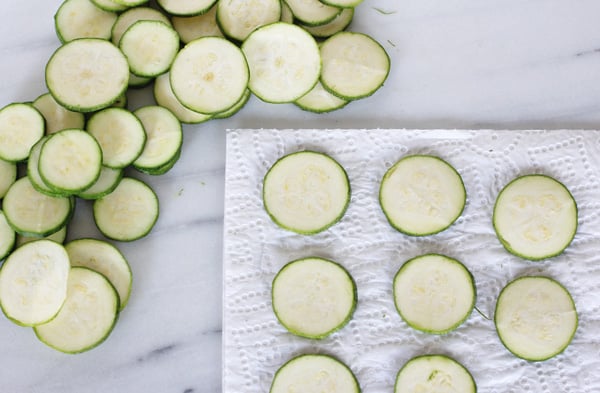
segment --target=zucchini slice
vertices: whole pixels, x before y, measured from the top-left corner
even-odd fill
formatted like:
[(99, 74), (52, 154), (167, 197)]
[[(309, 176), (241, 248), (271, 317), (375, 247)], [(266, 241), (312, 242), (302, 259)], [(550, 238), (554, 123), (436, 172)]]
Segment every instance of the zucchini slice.
[(120, 241), (132, 241), (147, 235), (152, 229), (158, 218), (159, 212), (159, 203), (156, 194), (145, 182), (129, 177), (124, 177), (114, 191), (107, 195), (94, 201), (93, 208), (93, 214), (95, 222), (98, 228), (107, 238)]
[(313, 26), (322, 25), (328, 23), (334, 19), (338, 14), (342, 12), (342, 8), (330, 6), (319, 0), (285, 0), (286, 3), (292, 11), (294, 18), (301, 22), (303, 25)]
[(393, 283), (393, 293), (395, 305), (401, 317), (411, 327), (424, 332), (434, 334), (445, 334), (457, 328), (469, 317), (475, 305), (476, 295), (476, 289), (472, 275), (462, 263), (452, 258), (438, 254), (426, 254), (412, 259), (403, 264), (395, 276)]
[(103, 10), (113, 12), (121, 12), (126, 10), (130, 7), (117, 3), (111, 0), (91, 0), (94, 5)]
[(159, 11), (150, 7), (143, 6), (139, 7), (131, 8), (119, 15), (112, 28), (111, 36), (111, 40), (114, 45), (118, 46), (123, 34), (135, 23), (142, 20), (159, 21), (164, 23), (170, 26), (171, 24), (169, 18)]
[(0, 261), (4, 260), (5, 257), (12, 251), (15, 246), (16, 242), (16, 233), (10, 225), (6, 219), (4, 214), (0, 209)]
[(464, 366), (454, 359), (445, 355), (433, 354), (431, 355), (423, 355), (415, 357), (408, 361), (400, 370), (397, 375), (394, 389), (394, 393), (423, 392), (448, 392), (477, 393), (477, 388), (476, 383), (471, 374)]
[(22, 177), (15, 182), (9, 189), (3, 200), (3, 210), (8, 222), (18, 234), (29, 236), (34, 236), (41, 237), (49, 235), (57, 231), (65, 225), (71, 218), (73, 207), (71, 200), (67, 197), (55, 197), (43, 194), (35, 189), (28, 177)]
[(27, 160), (30, 150), (43, 136), (45, 131), (45, 121), (41, 113), (30, 104), (20, 103), (12, 103), (0, 109), (0, 159), (11, 162), (17, 162)]
[(0, 160), (0, 199), (3, 198), (10, 187), (16, 180), (17, 176), (17, 167), (16, 163)]
[(242, 49), (247, 60), (250, 71), (250, 78), (248, 86), (253, 93), (265, 102), (276, 103), (293, 102), (310, 91), (318, 81), (321, 70), (321, 58), (318, 45), (313, 37), (299, 26), (282, 22), (276, 22), (259, 28), (253, 31), (242, 44)]
[(183, 130), (180, 122), (174, 114), (169, 110), (163, 107), (154, 105), (150, 105), (138, 109), (133, 113), (140, 119), (146, 134), (146, 141), (143, 149), (141, 153), (133, 163), (134, 167), (139, 170), (155, 170), (164, 166), (176, 160), (179, 156), (183, 140)]
[(81, 113), (68, 110), (56, 102), (50, 93), (45, 93), (38, 97), (32, 104), (44, 117), (46, 126), (45, 131), (46, 134), (51, 134), (64, 129), (78, 128), (83, 129), (85, 125), (85, 116)]
[(342, 328), (351, 319), (356, 306), (357, 298), (356, 284), (348, 271), (336, 262), (316, 257), (310, 257), (289, 262), (276, 275), (272, 284), (272, 304), (274, 312), (281, 324), (293, 334), (306, 338), (321, 339)]
[(181, 103), (174, 94), (171, 87), (169, 72), (168, 72), (156, 77), (154, 85), (153, 92), (156, 103), (161, 106), (170, 110), (178, 119), (181, 123), (196, 124), (201, 123), (211, 119), (213, 116), (211, 115), (193, 111), (181, 104)]
[(149, 78), (155, 77), (169, 70), (174, 59), (179, 50), (180, 39), (177, 33), (171, 26), (160, 21), (150, 20), (141, 20), (133, 24), (124, 32), (119, 41), (119, 47), (127, 59), (131, 73), (138, 76)]
[(302, 234), (313, 234), (323, 231), (338, 222), (344, 214), (349, 204), (351, 191), (349, 180), (345, 170), (337, 161), (325, 154), (312, 151), (300, 151), (285, 156), (276, 161), (266, 174), (263, 181), (263, 200), (266, 211), (273, 221), (282, 228)]
[(438, 233), (448, 228), (461, 215), (466, 203), (466, 191), (461, 176), (450, 164), (438, 157), (427, 155), (411, 155), (401, 159), (386, 172), (381, 182), (379, 196), (380, 205), (385, 215), (392, 227), (405, 234), (415, 236), (423, 236)]
[(240, 42), (244, 41), (253, 30), (264, 25), (279, 21), (281, 16), (281, 0), (256, 0), (252, 1), (242, 0), (229, 0), (227, 1), (218, 1), (217, 6), (216, 19), (220, 29), (227, 37)]
[(215, 4), (218, 0), (188, 0), (184, 1), (178, 0), (157, 0), (159, 6), (170, 15), (181, 16), (193, 16), (203, 14), (209, 11)]
[(170, 75), (171, 87), (178, 100), (185, 106), (194, 111), (207, 114), (211, 114), (227, 110), (239, 101), (247, 89), (249, 77), (248, 65), (242, 51), (233, 43), (222, 37), (204, 37), (195, 40), (185, 46), (177, 55), (171, 68)]
[(565, 350), (572, 340), (577, 329), (578, 319), (575, 303), (567, 289), (554, 279), (542, 276), (526, 276), (515, 279), (505, 286), (498, 298), (495, 311), (494, 320), (498, 336), (506, 348), (517, 357), (531, 361), (539, 361), (546, 360), (557, 355)]
[(106, 40), (110, 40), (112, 28), (117, 18), (117, 13), (107, 11), (97, 6), (90, 0), (65, 0), (58, 9), (55, 15), (55, 27), (57, 35), (63, 43), (82, 38), (97, 38)]
[(86, 131), (78, 129), (67, 129), (50, 135), (41, 147), (38, 160), (38, 166), (39, 174), (44, 182), (52, 189), (67, 193), (76, 193), (89, 187), (96, 182), (101, 172), (102, 160), (102, 151), (95, 138)]
[(356, 378), (350, 369), (343, 363), (339, 360), (331, 356), (318, 354), (304, 354), (296, 357), (290, 360), (279, 368), (274, 377), (270, 389), (270, 393), (289, 393), (292, 386), (294, 391), (303, 392), (351, 393), (360, 393), (360, 387)]
[(216, 18), (217, 7), (215, 5), (205, 13), (199, 15), (188, 17), (182, 17), (174, 16), (171, 18), (171, 22), (174, 28), (178, 33), (182, 42), (186, 44), (196, 39), (208, 36), (217, 36), (222, 37), (224, 36), (218, 25)]
[(322, 62), (321, 82), (327, 90), (343, 99), (352, 100), (363, 98), (371, 95), (383, 85), (390, 71), (390, 57), (382, 46), (367, 34), (354, 32), (342, 31), (333, 35), (323, 42), (320, 46)]
[(89, 38), (70, 41), (57, 49), (51, 57), (46, 66), (45, 74), (48, 90), (59, 104), (72, 111), (85, 112), (92, 112), (110, 106), (122, 96), (128, 87), (129, 77), (129, 66), (126, 58), (121, 51), (107, 40)]
[(295, 105), (304, 110), (317, 113), (323, 113), (333, 111), (341, 108), (347, 105), (348, 101), (342, 99), (330, 93), (324, 88), (319, 81), (313, 88), (312, 90), (294, 102)]
[(146, 141), (146, 133), (142, 124), (138, 117), (126, 109), (116, 108), (108, 108), (95, 113), (88, 121), (87, 128), (88, 133), (94, 137), (100, 146), (102, 151), (102, 165), (115, 169), (121, 169), (127, 167), (137, 159), (143, 151)]
[(241, 110), (246, 104), (249, 100), (252, 94), (249, 89), (247, 89), (240, 100), (233, 106), (225, 111), (217, 113), (212, 116), (213, 119), (222, 119), (227, 118), (232, 116)]
[(123, 175), (123, 169), (115, 169), (103, 166), (101, 170), (100, 175), (93, 185), (78, 193), (77, 196), (83, 199), (94, 200), (105, 196), (111, 193), (118, 185)]
[(344, 8), (334, 19), (327, 23), (323, 25), (315, 26), (301, 26), (306, 30), (315, 37), (320, 38), (327, 38), (335, 34), (344, 30), (349, 26), (353, 19), (354, 15), (354, 8)]
[(105, 241), (89, 238), (84, 238), (71, 241), (64, 245), (69, 257), (71, 266), (75, 267), (79, 266), (86, 267), (104, 275), (111, 283), (117, 291), (119, 296), (120, 311), (126, 306), (130, 295), (132, 283), (132, 274), (131, 269), (127, 260), (121, 252), (113, 245)]
[(515, 179), (503, 188), (496, 199), (493, 215), (493, 224), (498, 238), (507, 251), (520, 257), (531, 260), (541, 260), (561, 254), (569, 245), (574, 238), (578, 225), (578, 213), (575, 199), (564, 185), (551, 177), (544, 175), (525, 175)]
[(67, 295), (63, 306), (54, 319), (47, 323), (35, 326), (34, 331), (39, 340), (52, 348), (65, 353), (80, 353), (94, 348), (108, 337), (116, 322), (119, 308), (119, 300), (116, 290), (103, 275), (87, 268), (81, 267), (72, 267), (69, 273)]
[(67, 284), (70, 268), (69, 258), (63, 246), (49, 240), (40, 240), (28, 243), (18, 248), (9, 255), (0, 269), (0, 306), (7, 317), (14, 322), (23, 326), (35, 326), (46, 322), (54, 318), (62, 307), (67, 295)]
[(24, 236), (17, 233), (16, 240), (16, 247), (19, 247), (27, 243), (35, 241), (44, 239), (56, 242), (56, 243), (63, 244), (66, 238), (67, 234), (67, 230), (68, 226), (66, 225), (57, 231), (49, 235), (44, 237), (34, 236)]

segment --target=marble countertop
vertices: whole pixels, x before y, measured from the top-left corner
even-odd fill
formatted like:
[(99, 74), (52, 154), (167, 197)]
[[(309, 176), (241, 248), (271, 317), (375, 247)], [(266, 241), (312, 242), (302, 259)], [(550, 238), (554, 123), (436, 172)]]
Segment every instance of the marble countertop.
[[(351, 30), (367, 33), (381, 42), (391, 57), (392, 68), (385, 86), (371, 97), (347, 105), (344, 109), (323, 116), (305, 112), (292, 105), (269, 105), (253, 97), (244, 109), (232, 118), (184, 127), (184, 145), (180, 161), (168, 174), (157, 177), (142, 176), (158, 193), (162, 213), (152, 233), (139, 241), (117, 244), (130, 262), (134, 277), (131, 299), (109, 339), (99, 347), (79, 355), (64, 355), (38, 342), (32, 331), (0, 318), (0, 390), (19, 393), (90, 392), (155, 392), (192, 393), (221, 391), (222, 268), (225, 130), (236, 128), (378, 128), (597, 129), (600, 122), (600, 31), (597, 20), (600, 4), (597, 0), (508, 0), (496, 3), (465, 0), (436, 1), (432, 0), (407, 1), (365, 0), (357, 9)], [(0, 26), (0, 107), (15, 101), (30, 101), (45, 92), (44, 65), (59, 44), (52, 21), (60, 0), (4, 3), (5, 20)], [(79, 203), (68, 237), (100, 236), (94, 226), (89, 202)], [(130, 109), (153, 102), (150, 88), (130, 92)]]

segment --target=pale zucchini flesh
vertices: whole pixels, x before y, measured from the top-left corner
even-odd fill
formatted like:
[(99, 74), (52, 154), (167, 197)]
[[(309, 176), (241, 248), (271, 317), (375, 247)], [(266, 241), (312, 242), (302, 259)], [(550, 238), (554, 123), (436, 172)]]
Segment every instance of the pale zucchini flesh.
[(37, 98), (32, 104), (44, 117), (46, 126), (45, 131), (46, 134), (51, 134), (64, 129), (77, 128), (82, 129), (85, 125), (85, 117), (83, 113), (71, 111), (65, 108), (55, 101), (50, 93), (45, 93)]
[(467, 268), (460, 262), (452, 258), (438, 254), (425, 254), (405, 262), (394, 277), (393, 288), (394, 301), (396, 308), (403, 319), (408, 325), (423, 332), (435, 334), (445, 334), (457, 328), (469, 317), (475, 305), (476, 291), (473, 277)]
[(93, 206), (93, 214), (95, 222), (98, 228), (107, 238), (120, 241), (132, 241), (147, 235), (152, 229), (158, 218), (159, 212), (158, 198), (154, 192), (145, 182), (129, 177), (124, 177), (114, 191), (102, 198), (95, 200)]
[(249, 75), (248, 65), (245, 56), (238, 47), (223, 37), (204, 37), (195, 40), (185, 46), (177, 55), (170, 71), (171, 88), (179, 101), (188, 108), (194, 111), (207, 114), (211, 114), (225, 111), (237, 103), (245, 92), (248, 85)]
[(131, 8), (119, 15), (113, 26), (111, 34), (111, 40), (114, 45), (118, 46), (121, 38), (125, 31), (135, 23), (142, 20), (160, 21), (168, 25), (171, 25), (169, 18), (159, 11), (153, 8), (143, 6)]
[(70, 267), (68, 256), (63, 246), (49, 240), (40, 240), (23, 245), (10, 254), (3, 264), (0, 270), (0, 306), (7, 317), (17, 324), (25, 326), (35, 326), (46, 322), (54, 318), (62, 307), (67, 295), (67, 283)]
[(204, 122), (211, 119), (212, 115), (202, 113), (193, 111), (184, 106), (177, 98), (174, 94), (171, 87), (169, 72), (167, 72), (157, 77), (154, 84), (153, 94), (157, 104), (170, 110), (178, 119), (181, 123), (195, 124)]
[(65, 44), (56, 50), (46, 66), (46, 84), (49, 91), (57, 102), (68, 109), (81, 112), (92, 112), (110, 106), (123, 95), (128, 86), (129, 78), (129, 66), (125, 57), (121, 51), (107, 40), (89, 38), (91, 39), (78, 39)]
[(174, 16), (171, 18), (171, 22), (174, 28), (178, 33), (182, 42), (186, 44), (198, 38), (209, 36), (216, 36), (223, 37), (223, 34), (218, 25), (216, 17), (217, 8), (215, 4), (210, 10), (205, 13), (196, 16), (182, 17)]
[(26, 236), (17, 234), (16, 239), (16, 247), (19, 247), (27, 243), (43, 239), (53, 241), (60, 244), (63, 244), (66, 238), (68, 229), (68, 225), (66, 225), (57, 231), (49, 235), (44, 237), (34, 236)]
[(241, 42), (245, 40), (250, 33), (255, 29), (264, 25), (279, 21), (281, 17), (281, 0), (229, 0), (227, 1), (218, 1), (216, 6), (217, 10), (216, 18), (221, 31), (230, 38)]
[(88, 121), (87, 130), (96, 140), (100, 146), (102, 151), (102, 165), (115, 169), (121, 169), (127, 167), (137, 159), (143, 150), (146, 142), (146, 133), (142, 123), (137, 116), (125, 109), (117, 108), (108, 108), (95, 113)]
[(132, 272), (129, 263), (123, 254), (113, 245), (106, 241), (89, 238), (84, 238), (71, 241), (64, 245), (69, 257), (72, 267), (81, 266), (86, 267), (102, 274), (109, 280), (116, 290), (119, 296), (120, 311), (126, 306), (131, 292), (132, 282)]
[(23, 103), (12, 103), (0, 109), (0, 159), (11, 162), (19, 162), (27, 159), (31, 148), (36, 143), (43, 137), (45, 130), (45, 122), (43, 117), (39, 111), (35, 109), (32, 105)]
[(301, 27), (292, 24), (277, 22), (255, 29), (242, 44), (242, 49), (247, 60), (250, 71), (249, 88), (255, 95), (264, 101), (272, 103), (280, 103), (293, 102), (310, 91), (318, 81), (321, 70), (321, 58), (318, 45), (313, 37)]
[(39, 155), (38, 169), (41, 177), (45, 183), (54, 189), (68, 193), (76, 193), (90, 187), (99, 177), (102, 164), (102, 151), (96, 139), (86, 131), (78, 129), (67, 129), (50, 135), (41, 148)]
[(77, 193), (78, 197), (83, 199), (94, 200), (105, 196), (111, 193), (118, 185), (123, 175), (123, 169), (116, 169), (103, 166), (101, 170), (100, 175), (93, 185)]
[(308, 32), (315, 37), (322, 38), (326, 38), (331, 36), (347, 28), (352, 21), (354, 16), (354, 8), (344, 8), (333, 20), (323, 25), (313, 26), (301, 26)]
[(371, 95), (381, 87), (387, 78), (390, 70), (390, 59), (384, 48), (376, 41), (366, 34), (346, 31), (342, 31), (331, 36), (320, 45), (322, 64), (321, 82), (327, 90), (343, 99), (352, 100), (363, 98)]
[(17, 175), (17, 163), (5, 161), (0, 159), (0, 198), (3, 198), (6, 193), (12, 184), (16, 181)]
[(342, 10), (342, 8), (331, 6), (324, 3), (319, 0), (284, 0), (291, 10), (295, 18), (303, 24), (311, 26), (322, 25), (332, 21)]
[(324, 88), (319, 81), (309, 92), (294, 102), (296, 105), (304, 110), (317, 113), (323, 113), (333, 111), (341, 108), (348, 104), (348, 101), (342, 99), (330, 93)]
[(161, 167), (170, 162), (179, 154), (183, 141), (183, 133), (180, 121), (177, 118), (171, 111), (163, 107), (153, 105), (138, 108), (134, 113), (140, 120), (144, 128), (146, 135), (146, 141), (143, 149), (141, 153), (133, 163), (133, 166), (138, 169), (155, 169)]
[(16, 243), (16, 233), (10, 225), (6, 219), (4, 214), (0, 209), (0, 261), (4, 260), (5, 257), (11, 252), (14, 247)]
[(311, 257), (293, 261), (285, 265), (274, 278), (272, 286), (272, 307), (279, 321), (287, 330), (296, 335), (308, 338), (321, 339), (342, 328), (351, 318), (356, 306), (357, 299), (356, 286), (353, 279), (346, 269), (337, 263), (326, 259), (315, 257)]
[(268, 214), (276, 224), (283, 228), (302, 234), (313, 234), (323, 231), (339, 221), (344, 214), (350, 201), (350, 184), (346, 172), (340, 164), (328, 155), (312, 151), (301, 151), (284, 156), (274, 163), (265, 176), (263, 183), (263, 203)]
[(274, 377), (270, 389), (270, 393), (289, 393), (290, 391), (307, 392), (350, 393), (360, 393), (360, 387), (356, 378), (350, 369), (343, 363), (339, 360), (328, 355), (312, 354), (308, 354), (298, 356), (290, 360), (278, 369)]
[(130, 7), (117, 3), (112, 0), (91, 0), (97, 7), (103, 10), (113, 12), (121, 12), (126, 10)]
[(68, 193), (52, 188), (44, 181), (39, 172), (39, 158), (43, 144), (48, 140), (50, 136), (46, 135), (31, 148), (29, 157), (27, 163), (27, 175), (33, 187), (39, 192), (46, 195), (56, 197), (66, 196)]
[(159, 21), (145, 20), (141, 20), (130, 26), (123, 34), (119, 42), (119, 47), (126, 57), (132, 74), (143, 77), (155, 77), (169, 70), (174, 59), (179, 50), (179, 45), (180, 41), (177, 33), (171, 26)]
[(9, 223), (14, 230), (21, 235), (46, 236), (57, 231), (65, 225), (69, 221), (72, 211), (72, 203), (68, 197), (55, 197), (43, 194), (36, 190), (31, 183), (28, 177), (22, 177), (11, 186), (3, 200), (3, 211)]
[(213, 119), (222, 119), (227, 118), (232, 116), (241, 110), (246, 104), (249, 100), (251, 98), (252, 94), (248, 88), (239, 101), (230, 108), (222, 112), (217, 113), (212, 116)]
[(205, 13), (209, 10), (216, 4), (217, 0), (189, 0), (185, 1), (177, 0), (158, 0), (158, 4), (159, 4), (161, 8), (171, 15), (182, 16), (192, 16), (199, 15)]
[(544, 175), (525, 175), (515, 179), (505, 186), (496, 199), (493, 216), (493, 224), (498, 238), (506, 250), (517, 256), (532, 260), (540, 260), (555, 256), (563, 252), (574, 238), (578, 225), (578, 213), (575, 199), (564, 185), (551, 177)]
[(574, 337), (578, 324), (577, 310), (573, 299), (567, 289), (557, 281), (551, 278), (543, 276), (525, 276), (516, 279), (506, 285), (499, 295), (496, 305), (494, 320), (498, 336), (506, 348), (516, 356), (531, 361), (540, 361), (549, 359), (563, 352), (568, 346)]
[(55, 14), (55, 27), (57, 35), (62, 42), (67, 42), (81, 38), (96, 38), (108, 40), (111, 36), (111, 31), (118, 15), (114, 12), (107, 11), (97, 6), (90, 0), (65, 0)]
[(107, 279), (101, 274), (83, 267), (72, 267), (68, 275), (67, 295), (63, 306), (54, 319), (46, 323), (34, 327), (35, 335), (45, 344), (59, 351), (66, 353), (80, 353), (94, 348), (108, 337), (116, 322), (119, 308), (119, 301), (117, 292)]
[(455, 392), (468, 393), (477, 393), (477, 387), (472, 375), (464, 366), (454, 359), (444, 355), (433, 354), (418, 356), (411, 359), (401, 368), (397, 375), (393, 393), (414, 393), (418, 392), (445, 393)]
[(416, 236), (422, 236), (434, 234), (444, 230), (454, 223), (463, 212), (466, 202), (466, 191), (461, 176), (450, 164), (438, 157), (427, 155), (411, 155), (402, 158), (391, 167), (385, 174), (381, 182), (379, 196), (381, 207), (391, 226), (405, 234)]

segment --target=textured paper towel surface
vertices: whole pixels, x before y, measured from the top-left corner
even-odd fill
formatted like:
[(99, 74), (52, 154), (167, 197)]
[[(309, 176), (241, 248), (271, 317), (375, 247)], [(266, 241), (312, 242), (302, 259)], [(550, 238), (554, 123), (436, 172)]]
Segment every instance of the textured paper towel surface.
[[(471, 371), (481, 393), (536, 392), (600, 393), (600, 132), (585, 131), (322, 130), (230, 130), (227, 134), (223, 284), (223, 391), (227, 393), (268, 392), (275, 372), (286, 360), (303, 353), (323, 353), (333, 355), (348, 365), (355, 374), (364, 393), (392, 392), (396, 374), (405, 362), (417, 355), (439, 353), (454, 357)], [(474, 311), (465, 323), (448, 335), (430, 335), (413, 330), (404, 323), (394, 308), (391, 283), (396, 272), (407, 259), (429, 252), (441, 253), (463, 261), (475, 278), (478, 296), (476, 304), (481, 313), (492, 318), (498, 292), (511, 280), (522, 275), (540, 274), (552, 277), (564, 284), (573, 297), (579, 314), (579, 326), (571, 345), (561, 355), (544, 362), (529, 362), (516, 358), (503, 347), (497, 337), (493, 322)], [(542, 262), (525, 261), (506, 252), (495, 236), (491, 220), (494, 201), (499, 191), (515, 176), (540, 172), (563, 182), (575, 197), (579, 210), (579, 227), (574, 240), (564, 254)], [(283, 155), (305, 149), (321, 151), (330, 155), (346, 169), (351, 183), (352, 193), (350, 205), (341, 221), (326, 231), (313, 236), (297, 235), (277, 227), (264, 211), (261, 197), (263, 177), (271, 165)], [(345, 265), (357, 283), (358, 304), (352, 320), (343, 329), (324, 340), (316, 341), (292, 336), (278, 323), (271, 307), (270, 290), (273, 277), (284, 264), (294, 259), (313, 255), (325, 257)], [(452, 227), (437, 235), (415, 238), (396, 232), (387, 222), (378, 204), (379, 183), (386, 170), (403, 156), (416, 153), (438, 155), (453, 165), (462, 176), (467, 192), (467, 204), (462, 215)]]

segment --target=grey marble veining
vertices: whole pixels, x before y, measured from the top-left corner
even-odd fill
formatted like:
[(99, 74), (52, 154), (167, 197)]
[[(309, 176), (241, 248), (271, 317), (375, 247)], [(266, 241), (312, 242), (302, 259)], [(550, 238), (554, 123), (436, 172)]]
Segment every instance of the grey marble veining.
[[(22, 393), (153, 392), (184, 393), (217, 392), (221, 391), (221, 273), (225, 147), (225, 130), (229, 128), (534, 128), (572, 128), (595, 129), (600, 126), (600, 33), (597, 17), (600, 12), (598, 0), (510, 0), (495, 2), (468, 0), (435, 1), (431, 0), (365, 0), (357, 9), (351, 29), (369, 34), (381, 42), (392, 58), (392, 70), (384, 87), (371, 97), (350, 104), (342, 110), (322, 115), (304, 112), (292, 105), (270, 105), (253, 97), (244, 109), (232, 118), (185, 127), (184, 146), (180, 161), (168, 174), (158, 177), (135, 175), (148, 181), (160, 197), (161, 215), (152, 233), (139, 241), (116, 244), (131, 262), (134, 278), (131, 300), (107, 342), (81, 355), (64, 355), (39, 343), (30, 329), (17, 326), (0, 317), (0, 391)], [(0, 34), (0, 107), (15, 101), (30, 101), (45, 92), (44, 65), (59, 43), (54, 32), (53, 17), (60, 0), (5, 1)], [(91, 203), (80, 201), (68, 238), (99, 236), (91, 218)], [(130, 108), (153, 102), (149, 87), (130, 93)]]

